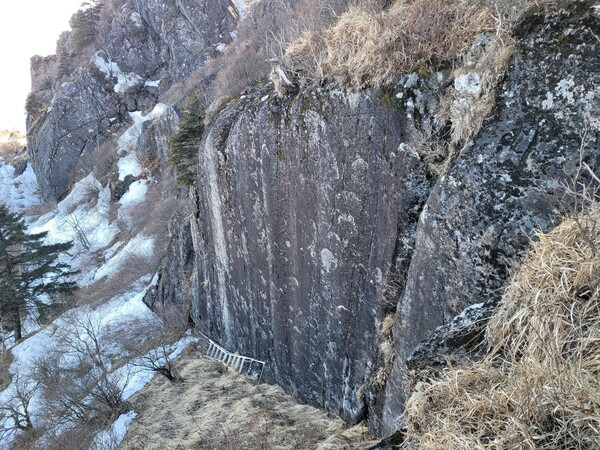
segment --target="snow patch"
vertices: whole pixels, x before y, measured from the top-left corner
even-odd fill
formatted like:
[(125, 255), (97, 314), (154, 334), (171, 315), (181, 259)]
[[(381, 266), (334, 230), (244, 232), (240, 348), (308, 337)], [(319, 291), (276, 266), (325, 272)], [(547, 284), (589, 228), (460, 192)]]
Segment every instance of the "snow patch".
[(93, 277), (93, 281), (98, 281), (105, 277), (111, 277), (116, 275), (121, 270), (125, 268), (128, 263), (131, 263), (132, 258), (152, 259), (154, 252), (154, 239), (150, 237), (142, 235), (138, 235), (133, 238), (109, 260), (97, 270)]
[(122, 181), (129, 175), (136, 177), (140, 176), (142, 172), (142, 168), (140, 162), (134, 154), (129, 154), (118, 161), (119, 180)]
[(142, 79), (140, 76), (134, 73), (128, 73), (126, 74), (120, 73), (116, 76), (118, 77), (118, 81), (113, 90), (117, 93), (124, 93), (132, 87), (133, 87), (140, 83)]
[(123, 440), (133, 420), (137, 417), (137, 413), (134, 410), (121, 415), (116, 420), (109, 429), (98, 433), (95, 438), (89, 450), (102, 449), (108, 449), (117, 448)]
[(144, 201), (148, 188), (148, 184), (147, 180), (138, 180), (130, 185), (129, 189), (121, 198), (119, 202), (122, 206), (127, 207), (135, 205), (140, 203)]
[(15, 168), (7, 164), (2, 164), (0, 159), (0, 203), (4, 203), (8, 208), (14, 212), (20, 212), (42, 203), (38, 193), (39, 188), (36, 177), (31, 165), (28, 164), (26, 170), (19, 176), (15, 178)]
[(123, 73), (120, 69), (117, 63), (108, 59), (108, 61), (97, 52), (94, 61), (99, 70), (108, 78), (117, 78), (117, 82), (114, 88), (114, 92), (119, 93), (123, 93), (132, 87), (140, 83), (142, 79), (140, 76), (134, 73)]
[(34, 233), (48, 232), (46, 240), (50, 244), (74, 241), (73, 254), (80, 255), (80, 259), (68, 261), (74, 268), (83, 269), (86, 263), (83, 259), (82, 250), (94, 251), (104, 248), (112, 242), (119, 232), (118, 226), (110, 221), (110, 206), (111, 194), (109, 186), (103, 187), (92, 174), (75, 184), (68, 196), (57, 206), (56, 210), (43, 216), (31, 225), (30, 231)]
[(159, 103), (154, 108), (152, 112), (144, 116), (141, 111), (130, 112), (129, 114), (134, 124), (122, 134), (117, 143), (118, 154), (135, 149), (138, 144), (138, 142), (142, 135), (144, 123), (160, 117), (165, 114), (168, 108), (166, 104)]
[(161, 80), (146, 80), (144, 84), (145, 87), (159, 87)]

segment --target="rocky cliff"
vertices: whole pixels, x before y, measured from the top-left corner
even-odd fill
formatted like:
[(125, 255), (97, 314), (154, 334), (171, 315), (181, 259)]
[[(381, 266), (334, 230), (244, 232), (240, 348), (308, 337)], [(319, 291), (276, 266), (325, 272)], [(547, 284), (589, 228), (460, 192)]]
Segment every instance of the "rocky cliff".
[(115, 138), (131, 124), (129, 113), (141, 112), (146, 115), (158, 102), (158, 96), (199, 69), (233, 38), (231, 34), (237, 25), (237, 16), (230, 1), (207, 1), (145, 2), (110, 2), (102, 9), (100, 19), (78, 31), (93, 36), (93, 42), (82, 49), (73, 38), (75, 32), (63, 34), (58, 42), (57, 56), (46, 58), (33, 57), (32, 62), (32, 92), (28, 100), (28, 132), (32, 163), (39, 177), (42, 194), (46, 199), (57, 200), (63, 198), (75, 181), (87, 175), (97, 162), (102, 145), (106, 143), (110, 149), (103, 148), (102, 153), (115, 152)]
[[(600, 17), (589, 1), (574, 2), (551, 13), (532, 10), (520, 27), (513, 56), (496, 92), (494, 108), (474, 140), (466, 145), (439, 179), (419, 144), (422, 131), (435, 125), (440, 95), (453, 87), (454, 75), (450, 70), (413, 73), (392, 90), (349, 93), (330, 86), (313, 87), (282, 97), (266, 82), (228, 100), (211, 116), (198, 150), (195, 186), (179, 193), (186, 209), (171, 224), (170, 243), (147, 304), (175, 303), (188, 310), (196, 326), (229, 349), (267, 361), (266, 380), (278, 383), (300, 400), (328, 409), (352, 423), (367, 418), (374, 431), (383, 435), (397, 430), (408, 383), (405, 362), (419, 343), (469, 305), (497, 300), (536, 228), (549, 229), (572, 203), (563, 186), (572, 184), (583, 162), (598, 168), (600, 93), (598, 80)], [(156, 103), (175, 81), (185, 79), (217, 52), (218, 45), (229, 42), (237, 21), (229, 2), (197, 1), (163, 3), (151, 0), (137, 10), (137, 2), (125, 2), (99, 38), (100, 50), (65, 81), (40, 84), (35, 94), (45, 101), (30, 117), (29, 139), (33, 162), (46, 198), (63, 198), (73, 181), (90, 172), (101, 155), (124, 155), (133, 149), (141, 157), (151, 148), (169, 177), (166, 137), (176, 129), (177, 109), (153, 116)], [(133, 125), (139, 124), (132, 148), (115, 137)], [(468, 79), (475, 80), (466, 90), (477, 90), (477, 71)], [(37, 62), (36, 74), (53, 62)]]

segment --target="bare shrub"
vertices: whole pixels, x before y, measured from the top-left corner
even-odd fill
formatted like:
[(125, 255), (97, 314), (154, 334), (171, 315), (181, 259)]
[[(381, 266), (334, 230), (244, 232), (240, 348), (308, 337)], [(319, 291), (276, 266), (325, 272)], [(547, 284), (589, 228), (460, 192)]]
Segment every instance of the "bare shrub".
[(7, 334), (4, 329), (2, 332), (1, 341), (2, 352), (0, 356), (0, 391), (4, 390), (12, 381), (12, 377), (9, 370), (14, 358), (13, 357), (12, 352), (8, 351), (6, 347), (6, 340), (8, 337), (8, 332)]
[(155, 272), (158, 262), (154, 257), (149, 259), (135, 254), (131, 254), (126, 258), (126, 262), (114, 273), (107, 277), (101, 279), (88, 286), (78, 289), (73, 295), (76, 305), (94, 305), (130, 291), (132, 286), (145, 275)]
[(54, 200), (50, 201), (45, 201), (41, 203), (32, 206), (26, 210), (26, 216), (33, 218), (34, 220), (39, 218), (48, 213), (57, 209), (57, 202)]
[[(420, 131), (414, 143), (416, 150), (427, 164), (432, 173), (441, 175), (447, 171), (454, 159), (479, 131), (492, 109), (496, 99), (496, 88), (507, 68), (515, 47), (513, 39), (508, 36), (490, 33), (479, 37), (480, 42), (474, 44), (463, 61), (463, 66), (453, 72), (455, 83), (447, 88), (441, 97), (439, 107), (433, 112), (434, 121), (432, 129)], [(478, 83), (478, 89), (473, 92), (460, 88), (462, 78), (467, 80), (469, 76), (475, 76)]]
[(117, 154), (114, 142), (108, 140), (100, 145), (97, 145), (93, 153), (94, 162), (93, 163), (95, 177), (102, 182), (107, 178), (111, 178), (116, 172), (117, 164), (119, 157)]
[[(225, 54), (211, 61), (200, 74), (195, 75), (198, 81), (210, 82), (210, 86), (207, 90), (205, 106), (216, 105), (242, 91), (247, 87), (267, 78), (272, 69), (271, 60), (282, 60), (289, 42), (307, 30), (319, 30), (333, 23), (338, 15), (347, 9), (350, 2), (346, 0), (336, 0), (325, 2), (313, 0), (264, 0), (249, 4), (249, 11), (236, 30), (237, 36), (227, 49)], [(370, 3), (379, 3), (381, 0), (370, 0)]]
[(131, 359), (131, 364), (136, 367), (153, 371), (165, 377), (171, 382), (178, 382), (183, 381), (182, 377), (176, 372), (173, 358), (171, 356), (174, 350), (173, 345), (183, 337), (189, 326), (188, 319), (190, 311), (182, 311), (174, 305), (163, 305), (155, 311), (159, 317), (158, 321), (136, 323), (133, 327), (138, 339), (129, 339), (121, 344)]
[(7, 401), (0, 404), (0, 438), (15, 432), (30, 432), (33, 428), (30, 405), (33, 398), (40, 387), (39, 382), (33, 379), (22, 372), (15, 375), (9, 388), (8, 397)]
[[(74, 314), (66, 316), (67, 324), (60, 329), (59, 347), (35, 363), (35, 379), (42, 388), (42, 402), (48, 439), (47, 448), (64, 448), (65, 436), (78, 435), (82, 426), (88, 433), (92, 430), (98, 431), (104, 427), (128, 407), (123, 398), (124, 391), (128, 386), (132, 373), (126, 366), (119, 370), (112, 351), (113, 345), (107, 346), (106, 331), (99, 321), (88, 314)], [(90, 442), (91, 437), (85, 441)]]
[[(145, 195), (144, 200), (136, 204), (129, 205), (125, 208), (121, 207), (118, 213), (119, 225), (122, 231), (121, 240), (128, 236), (134, 236), (142, 231), (146, 235), (157, 237), (156, 243), (159, 247), (168, 245), (168, 241), (165, 236), (168, 232), (168, 227), (170, 220), (181, 210), (181, 203), (176, 196), (177, 187), (175, 185), (174, 180), (165, 180), (159, 183), (150, 180), (148, 183), (148, 188)], [(155, 253), (162, 254), (160, 247)]]

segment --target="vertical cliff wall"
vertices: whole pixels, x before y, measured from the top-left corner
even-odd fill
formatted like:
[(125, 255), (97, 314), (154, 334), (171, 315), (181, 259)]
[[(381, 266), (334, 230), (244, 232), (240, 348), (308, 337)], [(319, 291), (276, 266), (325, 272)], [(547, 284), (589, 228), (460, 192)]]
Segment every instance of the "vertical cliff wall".
[[(425, 88), (400, 89), (397, 95), (379, 97), (371, 92), (348, 94), (328, 89), (314, 90), (279, 101), (266, 87), (227, 104), (208, 129), (199, 151), (197, 191), (190, 197), (194, 211), (189, 229), (195, 255), (179, 251), (164, 271), (158, 288), (181, 299), (174, 285), (178, 274), (189, 273), (194, 321), (197, 325), (231, 349), (268, 361), (268, 376), (298, 397), (355, 421), (367, 414), (374, 430), (382, 435), (398, 428), (407, 383), (404, 362), (418, 343), (468, 305), (497, 299), (536, 228), (551, 229), (571, 202), (561, 187), (574, 177), (581, 156), (592, 166), (598, 165), (598, 106), (597, 53), (598, 17), (586, 1), (547, 16), (532, 11), (522, 29), (506, 79), (499, 87), (496, 105), (476, 140), (465, 148), (446, 175), (431, 190), (426, 167), (416, 152), (415, 126), (432, 120), (431, 109), (419, 110)], [(393, 351), (387, 350), (385, 317), (393, 314)]]
[(269, 88), (235, 101), (221, 113), (202, 143), (199, 156), (196, 218), (192, 228), (199, 288), (193, 307), (194, 322), (228, 347), (267, 361), (266, 378), (279, 383), (302, 400), (322, 406), (355, 423), (365, 411), (356, 394), (377, 365), (379, 330), (386, 313), (391, 311), (384, 298), (384, 283), (398, 258), (410, 247), (415, 219), (430, 187), (423, 164), (414, 151), (404, 144), (410, 129), (406, 119), (389, 101), (369, 93), (350, 95), (338, 91), (316, 90), (302, 96), (281, 101)]
[(532, 15), (524, 25), (518, 38), (519, 43), (505, 80), (499, 88), (496, 104), (482, 131), (472, 145), (465, 149), (447, 175), (441, 178), (432, 191), (419, 221), (415, 249), (404, 292), (400, 298), (394, 329), (396, 358), (393, 372), (386, 388), (382, 412), (384, 430), (390, 431), (397, 427), (406, 389), (406, 360), (418, 343), (469, 305), (499, 299), (536, 229), (548, 231), (559, 223), (563, 214), (572, 212), (574, 197), (566, 191), (576, 183), (578, 188), (592, 181), (587, 173), (576, 179), (581, 160), (596, 169), (600, 168), (600, 127), (597, 119), (600, 113), (599, 40), (600, 18), (587, 2), (573, 4), (560, 13), (548, 17)]

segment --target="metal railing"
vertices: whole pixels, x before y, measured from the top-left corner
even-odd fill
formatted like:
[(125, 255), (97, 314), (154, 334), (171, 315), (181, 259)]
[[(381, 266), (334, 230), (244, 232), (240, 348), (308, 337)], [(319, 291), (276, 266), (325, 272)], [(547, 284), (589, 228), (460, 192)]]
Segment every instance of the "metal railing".
[(206, 336), (201, 334), (208, 343), (205, 356), (222, 362), (230, 367), (239, 373), (258, 380), (256, 381), (260, 384), (264, 370), (264, 368), (266, 363), (252, 358), (232, 353), (228, 351)]

